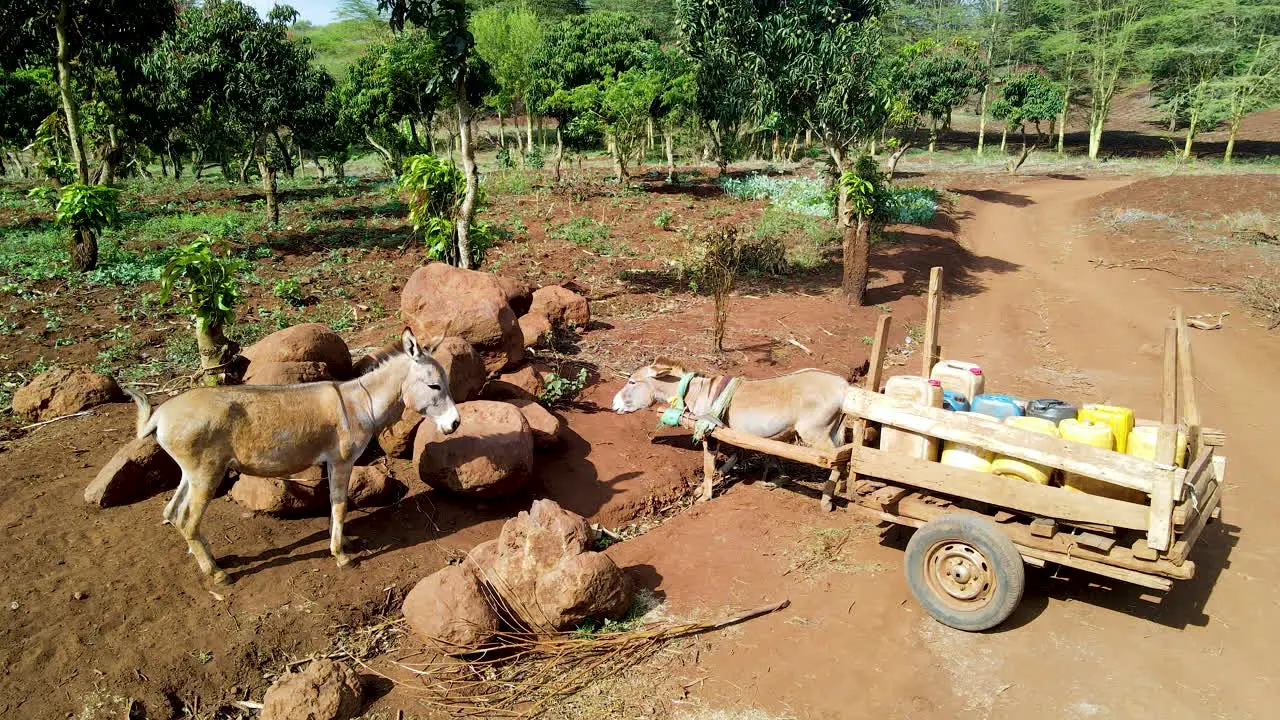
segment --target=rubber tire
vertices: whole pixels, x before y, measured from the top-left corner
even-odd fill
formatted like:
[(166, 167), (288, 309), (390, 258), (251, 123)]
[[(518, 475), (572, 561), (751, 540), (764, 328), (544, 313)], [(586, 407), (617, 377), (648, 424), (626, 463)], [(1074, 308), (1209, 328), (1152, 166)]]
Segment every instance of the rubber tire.
[[(916, 531), (907, 545), (905, 563), (907, 582), (917, 601), (931, 616), (944, 625), (964, 631), (979, 632), (995, 627), (1007, 619), (1018, 606), (1025, 588), (1025, 570), (1020, 554), (1011, 540), (989, 519), (970, 514), (950, 514), (933, 520)], [(927, 582), (926, 553), (936, 544), (952, 540), (964, 542), (980, 552), (989, 563), (996, 587), (993, 597), (983, 606), (972, 611), (959, 610), (947, 604)]]

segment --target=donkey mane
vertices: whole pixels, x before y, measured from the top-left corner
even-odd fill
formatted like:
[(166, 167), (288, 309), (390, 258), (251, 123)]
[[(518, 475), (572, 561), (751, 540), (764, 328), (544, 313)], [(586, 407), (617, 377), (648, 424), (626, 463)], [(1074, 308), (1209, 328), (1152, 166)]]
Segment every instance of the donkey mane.
[(401, 343), (392, 343), (370, 353), (358, 362), (359, 370), (357, 376), (367, 375), (396, 357), (406, 355)]

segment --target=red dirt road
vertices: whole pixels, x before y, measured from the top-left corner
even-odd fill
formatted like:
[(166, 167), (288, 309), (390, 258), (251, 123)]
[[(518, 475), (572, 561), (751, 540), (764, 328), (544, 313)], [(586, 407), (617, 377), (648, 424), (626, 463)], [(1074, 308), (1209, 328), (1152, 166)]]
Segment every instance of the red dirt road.
[(752, 707), (797, 718), (956, 717), (962, 712), (981, 717), (1128, 718), (1272, 717), (1280, 694), (1280, 667), (1273, 651), (1280, 638), (1280, 584), (1273, 428), (1280, 391), (1275, 375), (1280, 335), (1266, 332), (1223, 297), (1173, 291), (1190, 283), (1168, 274), (1095, 269), (1090, 259), (1124, 253), (1123, 238), (1087, 231), (1093, 198), (1134, 182), (1130, 179), (1039, 179), (967, 178), (959, 188), (957, 239), (988, 269), (970, 272), (965, 287), (947, 302), (942, 329), (944, 355), (983, 363), (991, 390), (1129, 405), (1147, 417), (1158, 416), (1160, 349), (1169, 309), (1179, 302), (1191, 313), (1235, 309), (1226, 329), (1193, 336), (1203, 416), (1228, 433), (1228, 489), (1222, 522), (1207, 529), (1197, 550), (1198, 575), (1159, 601), (1139, 588), (1077, 573), (1032, 572), (1023, 605), (1007, 625), (985, 635), (956, 632), (929, 619), (910, 598), (901, 569), (905, 533), (858, 532), (843, 553), (843, 570), (821, 573), (812, 581), (786, 574), (789, 553), (815, 528), (857, 526), (850, 514), (818, 515), (815, 502), (793, 492), (740, 485), (709, 504), (611, 552), (622, 565), (646, 564), (676, 612), (699, 610), (715, 614), (789, 596), (795, 604), (787, 611), (746, 624), (731, 637), (713, 637), (689, 680), (707, 676), (692, 695), (699, 706), (737, 710)]

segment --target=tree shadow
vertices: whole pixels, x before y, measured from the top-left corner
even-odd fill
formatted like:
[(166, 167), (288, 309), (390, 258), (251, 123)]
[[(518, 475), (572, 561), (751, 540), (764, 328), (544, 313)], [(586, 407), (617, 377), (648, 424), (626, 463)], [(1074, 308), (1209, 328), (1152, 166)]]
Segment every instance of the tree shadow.
[(951, 297), (971, 297), (986, 290), (982, 276), (988, 274), (1003, 274), (1019, 270), (1021, 266), (995, 257), (977, 255), (955, 242), (953, 238), (918, 232), (894, 232), (895, 241), (880, 243), (873, 248), (870, 266), (874, 277), (884, 277), (885, 271), (901, 272), (901, 281), (892, 285), (868, 287), (863, 304), (870, 306), (927, 293), (930, 268), (937, 266), (944, 267), (944, 291)]
[(950, 189), (954, 193), (975, 198), (984, 202), (1008, 205), (1014, 207), (1027, 207), (1035, 203), (1029, 196), (996, 189)]
[(301, 230), (276, 232), (269, 235), (261, 244), (287, 255), (300, 255), (340, 248), (387, 249), (406, 249), (418, 243), (418, 239), (410, 227), (341, 227), (319, 230)]
[(333, 222), (345, 222), (373, 218), (408, 218), (408, 206), (398, 201), (390, 201), (371, 205), (367, 204), (350, 204), (316, 211), (311, 216), (316, 219)]

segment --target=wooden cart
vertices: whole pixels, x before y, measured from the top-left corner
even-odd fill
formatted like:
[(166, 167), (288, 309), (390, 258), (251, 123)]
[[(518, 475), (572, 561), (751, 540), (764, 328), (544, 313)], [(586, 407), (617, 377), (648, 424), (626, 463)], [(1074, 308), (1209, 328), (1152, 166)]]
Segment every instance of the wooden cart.
[[(911, 589), (922, 606), (940, 622), (963, 630), (982, 631), (1002, 623), (1019, 604), (1024, 585), (1024, 563), (1039, 566), (1054, 563), (1158, 590), (1168, 590), (1174, 580), (1191, 579), (1196, 569), (1189, 554), (1207, 523), (1219, 513), (1226, 461), (1215, 449), (1223, 443), (1222, 433), (1201, 427), (1196, 401), (1190, 343), (1180, 309), (1167, 332), (1163, 370), (1163, 402), (1161, 422), (1139, 421), (1160, 426), (1156, 462), (954, 413), (900, 402), (879, 392), (889, 317), (879, 319), (869, 371), (862, 388), (852, 388), (845, 400), (846, 425), (855, 441), (830, 450), (818, 450), (765, 439), (723, 427), (710, 435), (718, 441), (835, 471), (826, 491), (844, 496), (850, 509), (883, 521), (918, 528), (906, 550), (906, 572)], [(1140, 492), (1144, 502), (1122, 500), (955, 467), (867, 447), (867, 439), (881, 427), (891, 427), (970, 445)], [(938, 356), (937, 339), (939, 268), (933, 269), (922, 366), (925, 376)], [(1179, 429), (1190, 439), (1186, 469), (1173, 465)], [(714, 473), (713, 457), (708, 446), (706, 468)]]

